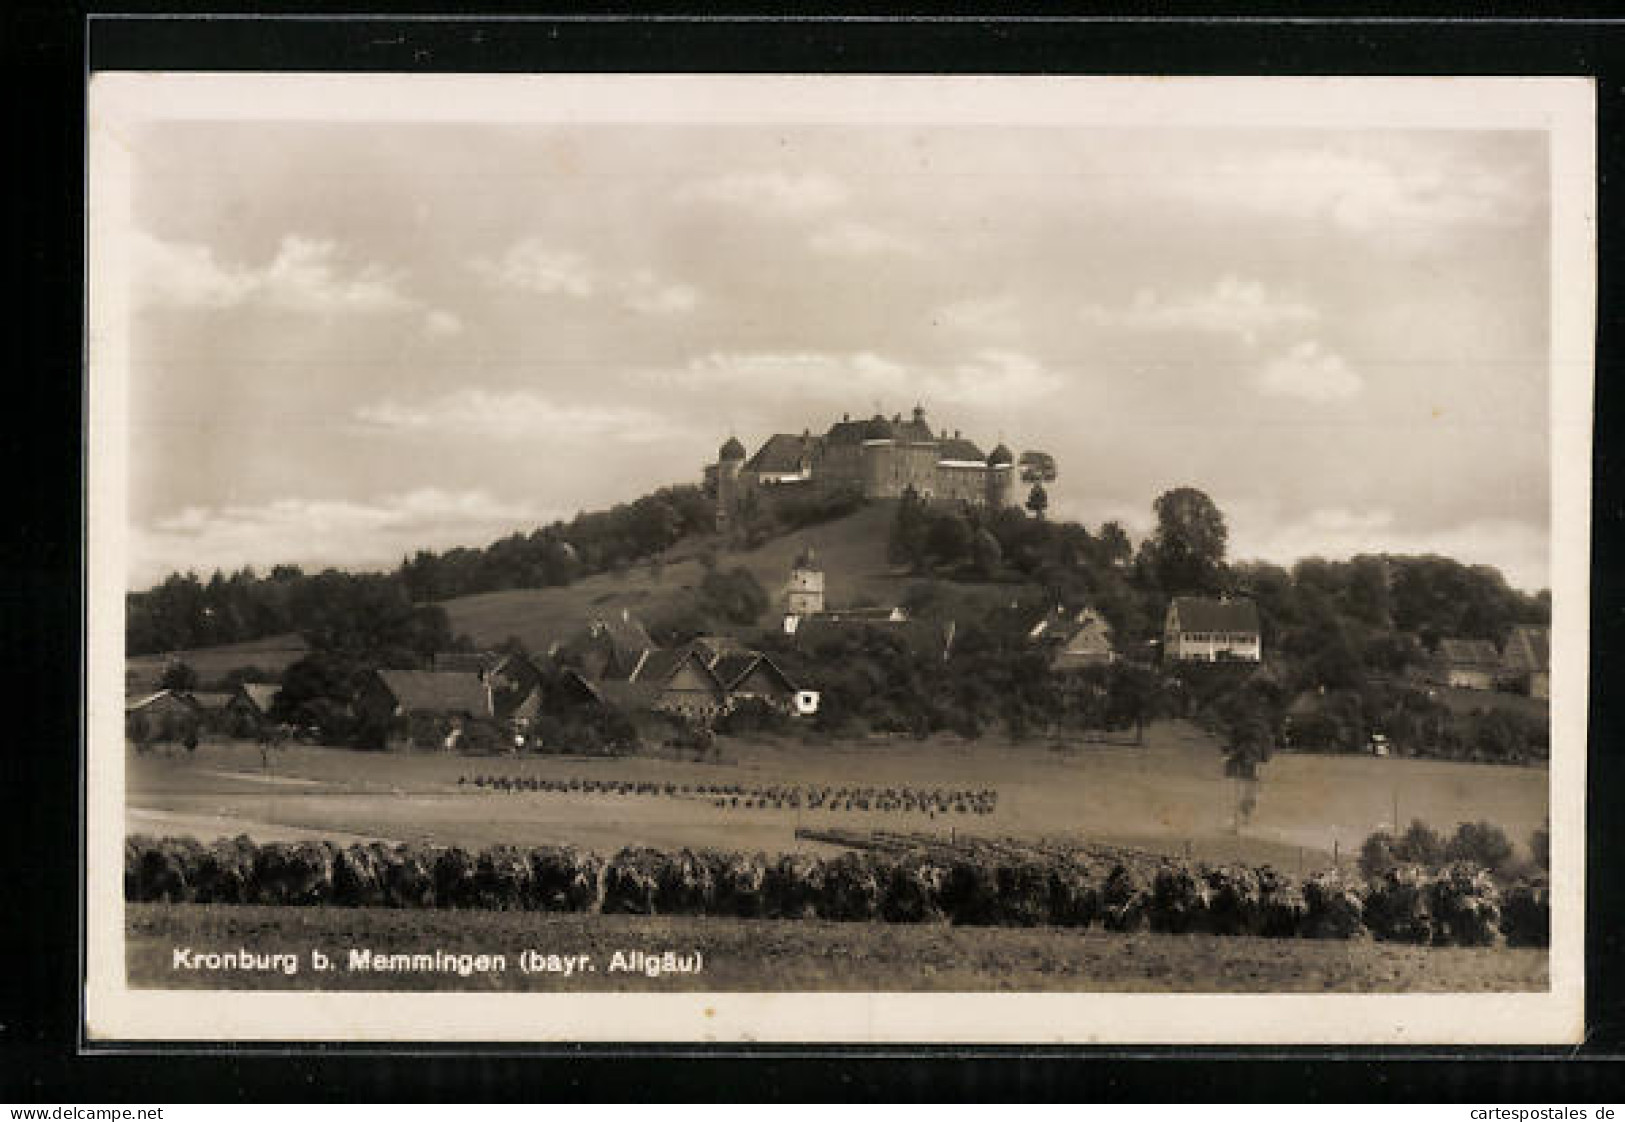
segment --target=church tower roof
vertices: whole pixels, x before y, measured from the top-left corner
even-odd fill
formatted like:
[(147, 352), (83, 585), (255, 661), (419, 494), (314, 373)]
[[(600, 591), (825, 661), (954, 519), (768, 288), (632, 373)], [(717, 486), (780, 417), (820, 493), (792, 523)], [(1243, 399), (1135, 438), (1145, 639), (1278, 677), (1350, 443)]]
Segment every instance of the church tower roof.
[(1010, 449), (1001, 441), (988, 456), (987, 463), (991, 466), (1010, 465), (1014, 464), (1014, 457)]

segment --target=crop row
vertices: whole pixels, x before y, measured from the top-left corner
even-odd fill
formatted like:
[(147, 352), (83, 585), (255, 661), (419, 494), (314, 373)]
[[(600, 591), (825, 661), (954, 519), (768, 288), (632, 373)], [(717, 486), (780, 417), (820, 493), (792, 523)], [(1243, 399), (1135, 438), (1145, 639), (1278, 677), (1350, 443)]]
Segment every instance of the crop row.
[(458, 778), (459, 787), (503, 792), (574, 793), (708, 799), (717, 807), (765, 809), (852, 810), (891, 812), (992, 814), (997, 806), (998, 792), (991, 789), (957, 789), (898, 787), (811, 785), (680, 784), (669, 781), (638, 781), (475, 774)]
[(205, 844), (193, 839), (130, 837), (125, 846), (125, 894), (130, 901), (596, 912), (1016, 926), (1102, 927), (1108, 930), (1344, 939), (1364, 937), (1437, 945), (1546, 945), (1550, 897), (1542, 884), (1521, 884), (1503, 891), (1486, 872), (1462, 864), (1435, 874), (1404, 866), (1366, 883), (1331, 870), (1298, 880), (1268, 867), (1204, 866), (1099, 850), (1026, 851), (989, 844), (956, 852), (874, 849), (827, 858), (798, 852), (777, 857), (706, 850), (623, 849), (608, 860), (573, 847), (490, 847), (482, 850), (375, 843), (344, 846), (322, 841), (258, 844), (243, 836)]

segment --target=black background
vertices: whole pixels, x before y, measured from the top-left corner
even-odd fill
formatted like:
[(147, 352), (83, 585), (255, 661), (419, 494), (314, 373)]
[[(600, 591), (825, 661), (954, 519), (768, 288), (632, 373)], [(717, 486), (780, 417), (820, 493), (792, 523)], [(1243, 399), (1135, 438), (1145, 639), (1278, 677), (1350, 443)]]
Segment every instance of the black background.
[[(0, 783), (8, 835), (0, 894), (0, 1099), (16, 1103), (472, 1099), (903, 1100), (1054, 1099), (1597, 1102), (1625, 1099), (1625, 1008), (1620, 933), (1625, 922), (1624, 817), (1611, 814), (1625, 787), (1618, 748), (1623, 557), (1621, 396), (1614, 370), (1621, 353), (1621, 122), (1625, 117), (1625, 22), (1606, 19), (1607, 5), (1567, 5), (1564, 19), (1525, 19), (1530, 5), (1293, 5), (1137, 4), (1055, 18), (1055, 9), (1002, 5), (1000, 18), (923, 16), (843, 4), (844, 19), (816, 18), (747, 7), (711, 9), (703, 19), (648, 7), (523, 19), (511, 5), (490, 7), (504, 19), (414, 20), (412, 3), (360, 19), (312, 16), (204, 18), (96, 15), (81, 5), (33, 3), (0, 12), (1, 73), (15, 80), (5, 111), (6, 259), (11, 274), (3, 355), (4, 445), (11, 459), (0, 586), (7, 717), (0, 731)], [(240, 70), (1271, 74), (1506, 74), (1594, 76), (1597, 80), (1600, 200), (1593, 556), (1586, 1044), (1568, 1050), (1192, 1049), (832, 1049), (419, 1048), (409, 1053), (374, 1047), (280, 1049), (202, 1044), (117, 1053), (83, 1051), (79, 1037), (80, 714), (82, 485), (83, 112), (87, 68)], [(204, 13), (197, 5), (170, 3), (146, 11)], [(258, 13), (300, 11), (269, 2)]]

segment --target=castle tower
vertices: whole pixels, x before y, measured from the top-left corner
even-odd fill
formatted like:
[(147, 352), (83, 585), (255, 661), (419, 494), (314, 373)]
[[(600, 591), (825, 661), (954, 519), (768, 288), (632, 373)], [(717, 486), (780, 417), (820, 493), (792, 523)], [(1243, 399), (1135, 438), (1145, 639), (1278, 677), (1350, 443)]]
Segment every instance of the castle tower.
[(740, 472), (746, 456), (746, 450), (736, 437), (731, 436), (720, 448), (716, 476), (716, 530), (721, 533), (728, 533), (733, 527), (733, 521), (740, 502)]
[(825, 573), (818, 566), (813, 548), (809, 544), (794, 560), (787, 589), (787, 610), (790, 615), (803, 616), (821, 613), (825, 610)]
[(1012, 505), (1014, 490), (1014, 457), (1009, 448), (1001, 441), (987, 457), (986, 490), (986, 503), (991, 510), (999, 510)]

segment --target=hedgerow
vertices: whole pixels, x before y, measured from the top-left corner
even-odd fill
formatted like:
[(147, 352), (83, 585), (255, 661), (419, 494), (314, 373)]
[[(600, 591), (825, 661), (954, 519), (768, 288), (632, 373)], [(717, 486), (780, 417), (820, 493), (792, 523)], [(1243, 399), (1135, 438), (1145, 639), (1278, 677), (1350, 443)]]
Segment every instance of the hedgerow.
[(133, 902), (547, 911), (1071, 928), (1331, 939), (1371, 938), (1436, 946), (1548, 945), (1551, 899), (1543, 881), (1501, 887), (1482, 869), (1461, 862), (1437, 872), (1399, 865), (1365, 882), (1332, 869), (1298, 880), (1269, 867), (1206, 866), (1129, 851), (966, 839), (951, 844), (890, 834), (872, 838), (870, 847), (829, 857), (797, 852), (778, 857), (710, 850), (623, 848), (607, 861), (575, 847), (493, 846), (481, 849), (319, 841), (256, 843), (242, 836), (205, 845), (191, 839), (130, 837), (125, 844), (125, 894)]

